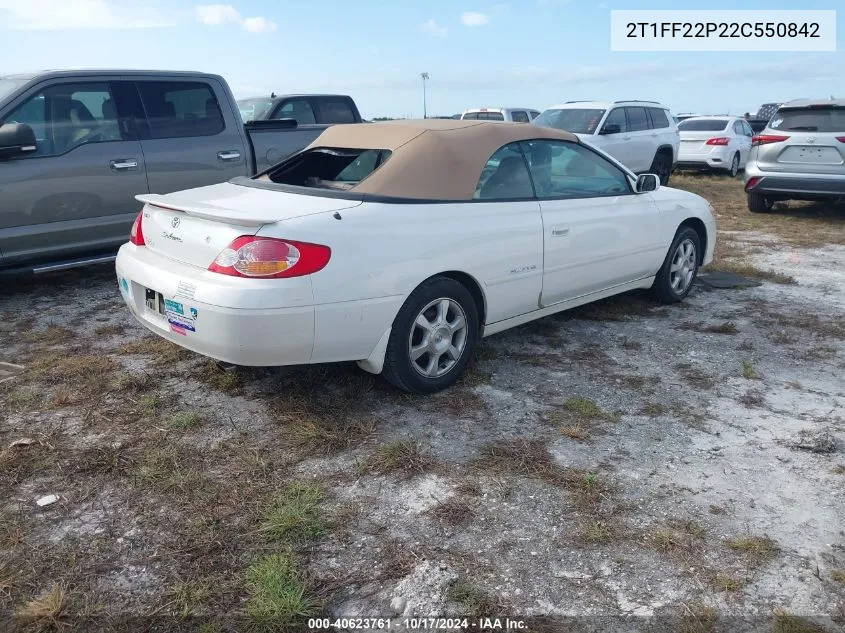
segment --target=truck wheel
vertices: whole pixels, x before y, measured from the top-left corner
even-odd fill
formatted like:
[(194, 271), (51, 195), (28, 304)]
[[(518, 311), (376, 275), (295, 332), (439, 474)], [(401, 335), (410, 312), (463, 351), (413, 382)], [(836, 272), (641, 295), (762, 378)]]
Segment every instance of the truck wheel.
[(649, 172), (658, 176), (662, 187), (668, 184), (670, 178), (672, 165), (671, 164), (671, 157), (667, 152), (660, 150), (655, 156)]
[(773, 201), (772, 199), (761, 194), (748, 192), (747, 197), (748, 210), (755, 213), (771, 213), (773, 206)]

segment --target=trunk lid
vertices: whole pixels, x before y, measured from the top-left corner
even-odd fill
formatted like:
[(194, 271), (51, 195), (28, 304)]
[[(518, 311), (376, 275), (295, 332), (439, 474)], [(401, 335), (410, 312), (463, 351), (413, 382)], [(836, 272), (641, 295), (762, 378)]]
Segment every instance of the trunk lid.
[(821, 102), (782, 108), (775, 114), (762, 134), (767, 135), (780, 135), (789, 137), (783, 141), (757, 146), (757, 163), (759, 168), (764, 171), (832, 175), (845, 176), (845, 144), (837, 138), (845, 138), (845, 106), (834, 103)]
[(340, 210), (360, 205), (361, 201), (296, 194), (281, 191), (248, 187), (225, 183), (165, 195), (149, 194), (135, 196), (138, 201), (144, 202), (142, 228), (146, 245), (150, 250), (173, 260), (206, 269), (220, 252), (236, 238), (243, 235), (255, 235), (263, 225), (280, 222), (297, 217)]
[(680, 131), (681, 151), (689, 151), (698, 152), (705, 151), (712, 148), (705, 143), (711, 138), (728, 137), (729, 135), (727, 131), (723, 129), (722, 131)]

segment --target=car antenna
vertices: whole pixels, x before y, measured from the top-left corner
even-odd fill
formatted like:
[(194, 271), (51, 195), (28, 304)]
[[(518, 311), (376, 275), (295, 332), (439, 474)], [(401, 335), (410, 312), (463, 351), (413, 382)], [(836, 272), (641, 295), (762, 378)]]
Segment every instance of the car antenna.
[(333, 215), (334, 218), (341, 221), (342, 217), (340, 213), (336, 211)]
[(275, 92), (271, 92), (270, 98), (273, 99), (277, 96), (276, 95)]

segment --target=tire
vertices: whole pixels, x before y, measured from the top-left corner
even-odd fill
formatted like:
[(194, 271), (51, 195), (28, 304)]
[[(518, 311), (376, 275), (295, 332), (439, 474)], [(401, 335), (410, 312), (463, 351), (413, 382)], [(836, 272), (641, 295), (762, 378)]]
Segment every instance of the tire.
[(659, 151), (655, 156), (649, 172), (658, 175), (662, 187), (668, 185), (672, 168), (672, 160), (670, 155), (664, 151)]
[[(385, 379), (399, 389), (414, 393), (432, 393), (446, 388), (454, 384), (464, 371), (469, 361), (473, 356), (479, 333), (478, 309), (471, 294), (461, 283), (446, 277), (434, 277), (424, 282), (411, 293), (394, 320), (386, 352), (383, 373)], [(412, 347), (421, 350), (417, 359), (412, 358)], [(429, 324), (429, 328), (421, 327), (420, 317)], [(463, 319), (463, 328), (458, 327), (459, 319)]]
[(753, 193), (747, 193), (747, 202), (749, 211), (755, 213), (771, 213), (773, 208), (773, 200), (761, 194)]
[(698, 233), (689, 226), (682, 226), (676, 234), (652, 286), (651, 290), (654, 297), (662, 303), (668, 304), (680, 302), (689, 294), (697, 274), (701, 255), (701, 243)]
[(735, 153), (733, 157), (731, 165), (729, 169), (728, 168), (728, 173), (731, 178), (735, 178), (738, 174), (739, 168), (740, 157), (738, 153)]

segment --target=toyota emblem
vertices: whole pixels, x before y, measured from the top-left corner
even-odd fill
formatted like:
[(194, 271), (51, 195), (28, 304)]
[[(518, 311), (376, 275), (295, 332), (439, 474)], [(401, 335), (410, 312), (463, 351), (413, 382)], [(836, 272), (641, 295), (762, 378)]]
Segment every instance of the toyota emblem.
[(179, 226), (180, 222), (180, 218), (178, 217), (174, 217), (171, 222), (171, 224), (172, 228), (176, 228)]

